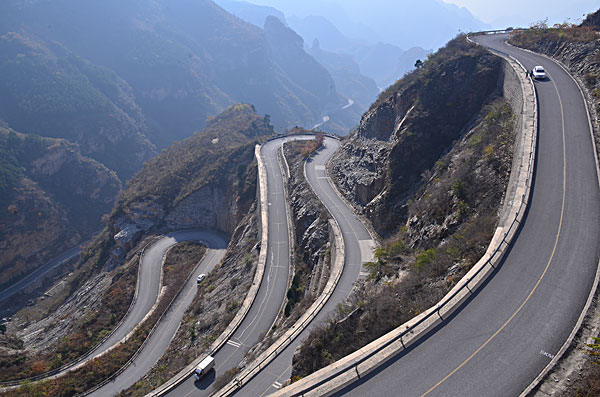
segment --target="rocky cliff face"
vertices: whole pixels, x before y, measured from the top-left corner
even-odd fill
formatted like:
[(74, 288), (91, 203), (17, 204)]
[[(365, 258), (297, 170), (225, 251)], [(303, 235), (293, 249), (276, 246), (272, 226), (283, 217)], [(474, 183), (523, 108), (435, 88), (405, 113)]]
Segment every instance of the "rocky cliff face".
[(591, 13), (590, 13), (582, 23), (581, 25), (585, 27), (590, 27), (596, 30), (600, 30), (600, 10), (595, 11), (597, 12)]
[(449, 150), (453, 141), (465, 133), (486, 100), (498, 86), (501, 73), (501, 61), (484, 50), (466, 42), (463, 36), (450, 42), (428, 60), (422, 68), (411, 73), (384, 92), (375, 103), (363, 116), (359, 127), (332, 162), (332, 171), (340, 187), (350, 200), (362, 208), (379, 233), (385, 236), (395, 231), (406, 219), (406, 205), (409, 198), (422, 181), (422, 173), (431, 168), (445, 151)]
[(232, 233), (239, 222), (247, 213), (256, 196), (256, 165), (254, 161), (254, 144), (274, 131), (266, 119), (257, 115), (254, 108), (249, 105), (235, 105), (209, 121), (208, 127), (187, 140), (172, 146), (147, 164), (129, 183), (109, 221), (109, 227), (119, 249), (113, 253), (115, 263), (136, 244), (139, 237), (152, 231), (168, 231), (186, 228), (210, 228)]

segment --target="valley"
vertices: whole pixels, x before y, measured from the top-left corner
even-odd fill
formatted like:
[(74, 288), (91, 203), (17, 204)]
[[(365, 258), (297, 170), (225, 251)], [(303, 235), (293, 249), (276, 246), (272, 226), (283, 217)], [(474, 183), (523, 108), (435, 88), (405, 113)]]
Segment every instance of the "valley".
[[(360, 8), (352, 1), (338, 8), (347, 20), (328, 9), (336, 0), (325, 0), (317, 16), (286, 0), (278, 7), (228, 0), (93, 1), (84, 6), (73, 0), (7, 0), (0, 9), (0, 69), (6, 77), (0, 84), (0, 253), (0, 394), (8, 396), (118, 395), (123, 396), (201, 395), (205, 396), (500, 395), (594, 395), (597, 391), (598, 314), (600, 173), (598, 166), (599, 12), (579, 23), (545, 24), (457, 35), (433, 51), (414, 46), (376, 23), (400, 17), (393, 8), (385, 18), (363, 8), (361, 24), (351, 17)], [(426, 2), (414, 16), (427, 9), (432, 20), (445, 12), (448, 25), (486, 27), (463, 7)], [(209, 356), (213, 362), (203, 375), (193, 376), (195, 368)], [(544, 65), (546, 78), (529, 74), (535, 65)], [(435, 33), (421, 40), (434, 46)], [(368, 28), (360, 39), (349, 33)]]

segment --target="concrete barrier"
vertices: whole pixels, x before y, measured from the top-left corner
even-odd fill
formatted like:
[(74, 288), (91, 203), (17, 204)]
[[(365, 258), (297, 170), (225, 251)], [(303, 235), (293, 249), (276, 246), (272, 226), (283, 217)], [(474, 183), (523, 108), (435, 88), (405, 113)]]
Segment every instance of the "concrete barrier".
[(267, 174), (266, 168), (260, 154), (261, 145), (255, 145), (255, 155), (258, 165), (259, 193), (259, 203), (261, 228), (259, 229), (261, 233), (261, 244), (257, 267), (252, 284), (239, 310), (234, 318), (225, 330), (213, 343), (210, 347), (207, 354), (204, 354), (196, 359), (168, 381), (160, 387), (147, 394), (146, 396), (161, 396), (166, 394), (175, 388), (190, 376), (195, 368), (206, 356), (215, 354), (227, 341), (237, 329), (248, 313), (256, 297), (263, 278), (267, 255), (268, 233), (268, 197)]
[(518, 161), (517, 175), (511, 177), (507, 191), (507, 198), (512, 204), (505, 207), (503, 211), (508, 212), (508, 216), (500, 216), (504, 221), (500, 223), (485, 254), (478, 262), (438, 304), (392, 331), (353, 353), (277, 392), (271, 396), (323, 396), (330, 395), (355, 382), (392, 358), (425, 335), (449, 316), (480, 287), (493, 272), (505, 254), (520, 226), (529, 201), (535, 158), (537, 138), (537, 99), (532, 80), (525, 77), (525, 69), (518, 61), (504, 54), (497, 54), (505, 59), (515, 72), (521, 83), (523, 103), (519, 153), (515, 153), (514, 161)]
[[(345, 260), (345, 250), (343, 238), (339, 225), (335, 219), (331, 218), (329, 221), (330, 227), (330, 242), (332, 247), (334, 247), (331, 251), (331, 273), (328, 281), (322, 293), (319, 297), (296, 323), (283, 335), (264, 352), (248, 365), (235, 379), (211, 396), (212, 397), (224, 397), (232, 394), (250, 380), (263, 368), (267, 365), (297, 337), (319, 313), (333, 293), (338, 283), (343, 271)], [(285, 164), (287, 174), (289, 179), (289, 166), (282, 152), (283, 161)], [(306, 168), (304, 168), (304, 176), (310, 188), (310, 184), (306, 175)], [(313, 194), (316, 194), (313, 189)]]
[(223, 397), (231, 395), (251, 379), (267, 365), (296, 338), (317, 315), (329, 299), (334, 291), (341, 276), (344, 266), (344, 258), (345, 254), (342, 234), (336, 219), (329, 219), (332, 239), (332, 244), (335, 248), (331, 251), (332, 272), (323, 292), (320, 296), (298, 321), (283, 335), (265, 351), (252, 362), (234, 379), (220, 390), (213, 394), (211, 397)]

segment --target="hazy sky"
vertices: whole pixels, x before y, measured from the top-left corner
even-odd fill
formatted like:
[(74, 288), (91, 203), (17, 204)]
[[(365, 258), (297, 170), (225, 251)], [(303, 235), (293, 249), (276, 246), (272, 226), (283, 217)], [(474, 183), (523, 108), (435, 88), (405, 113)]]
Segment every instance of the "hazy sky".
[[(583, 15), (597, 10), (600, 6), (600, 1), (595, 0), (469, 0), (443, 0), (444, 2), (458, 5), (467, 8), (474, 16), (495, 28), (503, 28), (509, 26), (529, 27), (531, 23), (547, 18), (550, 25), (555, 23), (562, 22), (570, 18), (572, 23), (582, 19)], [(289, 14), (304, 14), (307, 12), (302, 7), (302, 1), (276, 0), (245, 0), (253, 3), (273, 6), (280, 9)], [(331, 7), (330, 3), (343, 2), (343, 0), (330, 0), (324, 3), (324, 7)], [(363, 0), (367, 8), (370, 0)], [(323, 14), (315, 9), (315, 15)], [(394, 4), (395, 0), (390, 0), (390, 4)], [(415, 2), (415, 8), (419, 3)]]
[(530, 23), (548, 18), (550, 24), (566, 21), (567, 18), (571, 18), (571, 22), (578, 22), (577, 19), (582, 19), (583, 15), (597, 10), (600, 6), (600, 2), (596, 0), (507, 0), (500, 1), (482, 0), (443, 0), (447, 3), (451, 3), (465, 7), (475, 16), (483, 21), (496, 27), (506, 27), (503, 25), (520, 25), (526, 28)]

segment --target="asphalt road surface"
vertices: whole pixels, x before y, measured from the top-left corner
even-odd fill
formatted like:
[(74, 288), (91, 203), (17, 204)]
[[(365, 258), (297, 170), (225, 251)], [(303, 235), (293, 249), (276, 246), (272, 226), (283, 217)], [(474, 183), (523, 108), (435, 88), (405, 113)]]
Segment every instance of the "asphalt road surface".
[(206, 254), (193, 270), (193, 274), (183, 288), (180, 294), (148, 340), (144, 348), (127, 369), (107, 384), (89, 395), (94, 396), (102, 396), (115, 395), (134, 384), (145, 375), (160, 358), (168, 347), (177, 330), (185, 312), (194, 299), (197, 288), (196, 275), (202, 273), (209, 273), (221, 261), (225, 254), (228, 242), (228, 238), (221, 233), (202, 230), (187, 231), (174, 233), (162, 238), (158, 243), (153, 245), (150, 252), (145, 255), (146, 260), (158, 261), (159, 274), (163, 255), (169, 247), (180, 242), (191, 240), (203, 242), (208, 248)]
[(325, 147), (319, 151), (317, 155), (305, 163), (305, 176), (318, 197), (337, 221), (341, 229), (345, 247), (345, 264), (343, 272), (333, 294), (314, 320), (309, 325), (297, 338), (247, 384), (234, 395), (239, 396), (262, 396), (273, 392), (280, 388), (282, 383), (291, 377), (292, 358), (295, 350), (306, 338), (311, 330), (319, 324), (328, 319), (336, 312), (338, 304), (344, 301), (350, 293), (354, 283), (358, 278), (363, 269), (362, 264), (372, 260), (375, 243), (364, 226), (353, 212), (336, 193), (332, 187), (326, 172), (326, 164), (333, 154), (339, 147), (339, 141), (326, 137), (324, 143)]
[(14, 284), (0, 292), (0, 302), (4, 301), (27, 287), (31, 285), (44, 276), (50, 271), (67, 261), (80, 254), (81, 250), (80, 247), (86, 245), (89, 241), (80, 244), (72, 248), (46, 263), (42, 266), (29, 274)]
[(216, 378), (228, 370), (238, 366), (248, 350), (263, 338), (274, 322), (283, 302), (288, 285), (289, 269), (290, 247), (288, 239), (288, 227), (283, 186), (283, 179), (277, 157), (277, 151), (282, 143), (278, 140), (265, 143), (261, 149), (261, 154), (267, 170), (268, 202), (268, 252), (263, 279), (254, 302), (245, 318), (229, 340), (215, 355), (215, 367), (204, 377), (199, 382), (191, 375), (168, 395), (177, 396), (206, 396), (214, 391), (213, 384)]
[(487, 284), (452, 317), (407, 351), (401, 353), (386, 365), (337, 394), (349, 396), (513, 396), (520, 394), (541, 371), (558, 351), (572, 330), (590, 293), (599, 260), (600, 214), (600, 196), (594, 156), (585, 105), (576, 85), (564, 70), (546, 58), (507, 46), (502, 41), (505, 35), (475, 37), (479, 43), (512, 55), (530, 70), (536, 65), (544, 65), (549, 79), (535, 82), (539, 100), (539, 129), (538, 151), (531, 205), (519, 234), (502, 264)]
[[(238, 365), (246, 353), (270, 328), (284, 300), (289, 272), (289, 248), (285, 202), (283, 187), (283, 177), (277, 161), (277, 152), (285, 141), (313, 139), (315, 136), (296, 136), (277, 139), (264, 144), (261, 151), (268, 172), (269, 218), (269, 252), (265, 274), (258, 296), (245, 319), (229, 341), (215, 356), (216, 373), (212, 371), (200, 381), (195, 381), (192, 376), (172, 391), (171, 395), (182, 396), (204, 396), (214, 392), (212, 385), (217, 376)], [(371, 259), (373, 243), (367, 231), (352, 212), (334, 192), (326, 176), (325, 164), (338, 147), (339, 143), (335, 139), (325, 138), (325, 147), (306, 167), (306, 173), (310, 184), (317, 194), (340, 224), (346, 244), (352, 246), (346, 250), (346, 266), (339, 284), (327, 305), (322, 310), (317, 319), (325, 318), (348, 294), (353, 283), (358, 277), (361, 270), (361, 264)], [(248, 385), (249, 389), (244, 388), (237, 394), (256, 396), (268, 391), (273, 384), (278, 385), (277, 379), (284, 378), (289, 373), (293, 348), (306, 336), (303, 332), (298, 339)], [(283, 368), (279, 367), (281, 360), (285, 363)], [(278, 272), (281, 278), (276, 278)]]
[[(228, 239), (224, 235), (217, 232), (206, 230), (186, 230), (171, 233), (162, 237), (147, 247), (141, 259), (138, 286), (138, 296), (133, 306), (123, 321), (113, 333), (101, 344), (96, 347), (90, 355), (68, 367), (52, 377), (56, 377), (79, 367), (102, 354), (118, 343), (134, 329), (146, 316), (158, 298), (163, 255), (171, 247), (181, 242), (190, 240), (204, 242), (210, 250), (206, 253), (206, 258), (221, 258), (226, 248)], [(218, 263), (218, 259), (215, 263), (206, 264), (202, 269), (206, 269), (205, 273), (211, 270)], [(182, 316), (187, 306), (177, 309), (181, 312), (174, 314)], [(132, 366), (144, 367), (137, 364), (145, 355), (141, 355)], [(157, 344), (165, 343), (164, 336)], [(154, 352), (154, 357), (157, 353), (156, 348)], [(122, 380), (122, 384), (128, 383)], [(120, 382), (123, 377), (119, 376)]]

